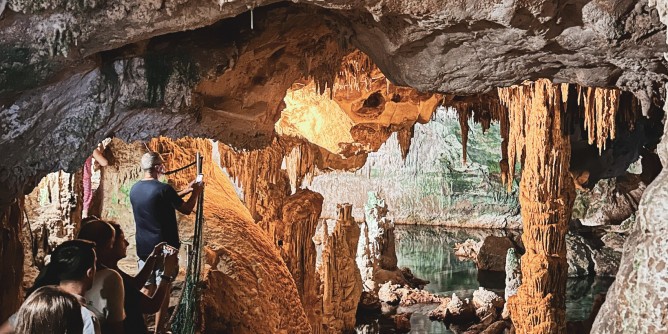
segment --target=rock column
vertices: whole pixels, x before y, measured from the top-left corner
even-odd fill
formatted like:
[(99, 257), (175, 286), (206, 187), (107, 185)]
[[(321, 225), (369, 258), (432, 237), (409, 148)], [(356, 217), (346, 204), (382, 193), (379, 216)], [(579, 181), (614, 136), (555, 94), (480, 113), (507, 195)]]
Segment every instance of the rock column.
[(522, 237), (526, 252), (521, 261), (522, 275), (522, 283), (516, 297), (509, 299), (509, 305), (512, 319), (518, 333), (527, 334), (554, 333), (566, 333), (565, 295), (567, 268), (565, 238), (575, 195), (573, 182), (569, 173), (570, 151), (570, 141), (564, 130), (564, 121), (561, 108), (566, 97), (562, 100), (562, 91), (558, 85), (554, 85), (545, 79), (531, 84), (508, 89), (503, 97), (508, 104), (511, 129), (511, 137), (521, 138), (515, 140), (518, 156), (524, 156), (520, 192), (521, 213), (523, 224), (523, 233)]

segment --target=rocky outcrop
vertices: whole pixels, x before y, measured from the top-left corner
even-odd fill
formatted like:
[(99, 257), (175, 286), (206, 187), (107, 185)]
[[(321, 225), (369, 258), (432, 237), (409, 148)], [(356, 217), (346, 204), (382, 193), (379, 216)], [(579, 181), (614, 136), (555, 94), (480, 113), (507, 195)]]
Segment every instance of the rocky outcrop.
[(568, 266), (568, 277), (582, 277), (592, 275), (595, 273), (594, 263), (592, 257), (592, 251), (582, 236), (567, 232), (566, 237), (567, 260)]
[(313, 239), (318, 253), (317, 268), (321, 283), (320, 291), (322, 292), (322, 328), (314, 328), (315, 333), (326, 333), (353, 330), (355, 325), (357, 308), (363, 289), (359, 270), (355, 261), (360, 230), (351, 215), (351, 204), (342, 204), (339, 208), (339, 215), (336, 221), (321, 220), (318, 225), (316, 233)]
[[(668, 213), (665, 209), (665, 203), (668, 198), (668, 171), (665, 167), (647, 188), (641, 198), (635, 225), (625, 244), (621, 262), (615, 281), (609, 291), (606, 299), (593, 325), (592, 333), (658, 333), (668, 331), (668, 325), (665, 321), (665, 307), (668, 303), (668, 271), (665, 266), (668, 256), (665, 245), (668, 241)], [(657, 152), (664, 166), (668, 166), (668, 141), (664, 135), (661, 142), (657, 147)], [(668, 3), (664, 1), (655, 1), (664, 22), (668, 24)]]
[(461, 243), (455, 243), (454, 250), (455, 250), (455, 254), (458, 258), (463, 259), (468, 259), (474, 261), (476, 261), (479, 252), (481, 248), (484, 241), (477, 241), (472, 239), (468, 239)]
[(504, 237), (488, 236), (482, 243), (482, 245), (477, 253), (476, 262), (479, 270), (501, 271), (505, 271), (506, 265), (506, 255), (509, 249), (516, 249), (516, 245), (509, 237)]
[(647, 185), (641, 180), (640, 175), (627, 173), (626, 175), (615, 179), (601, 180), (590, 190), (580, 191), (575, 203), (573, 218), (580, 219), (581, 223), (588, 226), (613, 225), (617, 225), (633, 215), (637, 210), (640, 199)]

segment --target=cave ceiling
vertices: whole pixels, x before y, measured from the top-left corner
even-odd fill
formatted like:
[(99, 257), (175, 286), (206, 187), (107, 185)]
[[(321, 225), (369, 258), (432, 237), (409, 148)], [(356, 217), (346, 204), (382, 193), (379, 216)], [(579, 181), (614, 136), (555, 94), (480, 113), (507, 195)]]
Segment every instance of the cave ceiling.
[[(443, 95), (448, 101), (458, 100), (452, 96), (488, 96), (494, 89), (541, 78), (585, 86), (616, 87), (634, 94), (646, 115), (664, 97), (659, 89), (668, 77), (662, 54), (667, 51), (665, 28), (647, 1), (391, 1), (302, 1), (298, 4), (270, 1), (179, 0), (143, 1), (106, 0), (10, 0), (0, 6), (0, 120), (0, 203), (7, 203), (48, 172), (60, 169), (71, 171), (78, 168), (96, 143), (111, 135), (127, 140), (144, 140), (161, 135), (180, 137), (188, 135), (213, 138), (239, 148), (252, 149), (267, 146), (275, 135), (275, 125), (286, 105), (285, 94), (300, 82), (322, 93), (337, 84), (345, 58), (361, 49), (384, 79), (373, 82), (378, 88), (348, 89), (360, 94), (354, 98), (342, 97), (344, 88), (329, 93), (351, 120), (350, 136), (367, 150), (379, 145), (367, 133), (405, 130), (416, 121), (425, 121), (426, 111), (413, 110), (409, 118), (386, 117), (385, 109), (403, 100), (429, 101)], [(395, 89), (406, 89), (395, 102), (387, 87), (390, 83)], [(372, 72), (354, 74), (355, 80), (362, 76), (376, 78)], [(335, 153), (359, 149), (352, 144)], [(339, 142), (327, 144), (335, 151)]]

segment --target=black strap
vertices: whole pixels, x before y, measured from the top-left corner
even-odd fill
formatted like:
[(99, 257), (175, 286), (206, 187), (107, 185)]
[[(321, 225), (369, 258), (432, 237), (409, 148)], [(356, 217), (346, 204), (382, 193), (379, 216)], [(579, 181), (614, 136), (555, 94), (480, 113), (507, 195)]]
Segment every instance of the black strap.
[(197, 163), (195, 162), (192, 163), (187, 165), (176, 169), (174, 170), (168, 171), (162, 174), (167, 175), (168, 175), (176, 173), (186, 169), (195, 165)]

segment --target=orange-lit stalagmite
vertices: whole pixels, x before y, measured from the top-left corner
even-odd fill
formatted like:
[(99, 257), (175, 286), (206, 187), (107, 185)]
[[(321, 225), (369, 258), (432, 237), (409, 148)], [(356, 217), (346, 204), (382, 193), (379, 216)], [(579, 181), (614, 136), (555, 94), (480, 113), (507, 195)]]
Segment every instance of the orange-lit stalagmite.
[(566, 328), (565, 307), (565, 295), (567, 268), (565, 238), (575, 195), (573, 182), (569, 173), (570, 149), (569, 137), (564, 131), (564, 103), (568, 98), (563, 94), (561, 85), (555, 85), (546, 79), (532, 83), (499, 89), (499, 95), (502, 101), (509, 109), (510, 127), (509, 158), (511, 167), (518, 155), (523, 163), (522, 176), (520, 187), (520, 203), (524, 231), (522, 239), (527, 251), (521, 261), (523, 279), (517, 295), (508, 301), (512, 319), (519, 334), (565, 333)]

